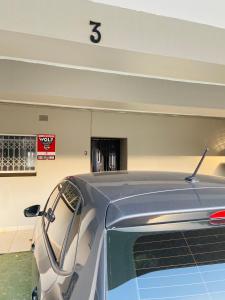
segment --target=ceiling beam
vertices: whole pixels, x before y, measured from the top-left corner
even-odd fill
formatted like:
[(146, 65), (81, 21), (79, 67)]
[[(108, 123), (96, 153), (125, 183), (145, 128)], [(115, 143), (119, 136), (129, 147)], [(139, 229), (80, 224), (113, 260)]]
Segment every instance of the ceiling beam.
[(110, 74), (85, 70), (80, 70), (22, 62), (2, 60), (0, 63), (0, 101), (43, 105), (47, 105), (73, 107), (99, 109), (105, 109), (125, 111), (178, 114), (225, 117), (225, 87), (202, 84), (178, 82), (174, 81), (138, 77), (114, 74)]

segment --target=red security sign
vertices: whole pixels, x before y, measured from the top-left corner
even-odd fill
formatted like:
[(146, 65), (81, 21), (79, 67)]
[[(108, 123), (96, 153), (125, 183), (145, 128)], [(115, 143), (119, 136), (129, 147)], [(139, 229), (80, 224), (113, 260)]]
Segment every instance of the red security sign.
[(55, 135), (51, 134), (39, 134), (37, 137), (37, 159), (40, 160), (46, 160), (46, 159), (50, 160), (54, 160), (55, 158), (55, 146), (56, 142), (55, 139)]

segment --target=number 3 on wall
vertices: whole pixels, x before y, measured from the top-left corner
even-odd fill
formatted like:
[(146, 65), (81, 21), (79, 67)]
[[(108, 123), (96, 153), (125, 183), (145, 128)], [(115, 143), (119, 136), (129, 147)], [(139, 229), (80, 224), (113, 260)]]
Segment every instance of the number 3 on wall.
[(91, 42), (95, 43), (99, 43), (101, 40), (101, 33), (98, 28), (101, 26), (101, 23), (99, 22), (90, 21), (90, 26), (93, 26), (92, 32), (95, 34), (91, 34), (90, 37)]

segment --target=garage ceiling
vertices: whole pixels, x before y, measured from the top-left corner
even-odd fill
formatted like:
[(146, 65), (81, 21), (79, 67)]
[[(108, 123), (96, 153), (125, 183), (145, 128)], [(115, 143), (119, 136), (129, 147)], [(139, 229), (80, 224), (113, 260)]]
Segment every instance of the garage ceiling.
[[(214, 13), (210, 8), (212, 1), (204, 1), (205, 5), (200, 8), (200, 1), (196, 5), (195, 14), (191, 14), (191, 9), (184, 10), (180, 4), (168, 5), (151, 0), (146, 7), (146, 1), (133, 1), (99, 0), (100, 3), (85, 0), (47, 1), (42, 0), (35, 2), (27, 0), (16, 0), (12, 2), (7, 0), (2, 0), (0, 14), (0, 100), (5, 101), (36, 104), (57, 105), (87, 108), (104, 109), (212, 116), (225, 117), (225, 31), (220, 20), (220, 15), (224, 11), (222, 2), (215, 8), (221, 11), (214, 26), (205, 25), (200, 23), (212, 24)], [(91, 43), (90, 36), (92, 28), (89, 24), (90, 20), (101, 22), (102, 41), (98, 44)], [(182, 1), (182, 5), (190, 6), (190, 1)]]
[(217, 27), (225, 28), (225, 20), (224, 16), (225, 10), (225, 5), (224, 0), (169, 0), (156, 0), (158, 1), (150, 0), (91, 0), (93, 2), (105, 4), (128, 9), (164, 16), (165, 16), (182, 20), (185, 20), (197, 23), (205, 24)]

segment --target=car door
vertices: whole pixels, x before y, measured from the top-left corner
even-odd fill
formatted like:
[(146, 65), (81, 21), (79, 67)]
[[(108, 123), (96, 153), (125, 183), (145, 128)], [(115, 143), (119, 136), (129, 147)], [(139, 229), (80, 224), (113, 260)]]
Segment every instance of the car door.
[(52, 284), (50, 289), (42, 291), (43, 299), (49, 300), (62, 299), (69, 299), (71, 287), (71, 282), (75, 280), (76, 275), (73, 271), (75, 261), (78, 238), (79, 233), (81, 209), (82, 207), (82, 197), (79, 190), (73, 183), (66, 181), (64, 184), (63, 189), (52, 212), (52, 218), (48, 223), (45, 229), (45, 238), (47, 250), (51, 266), (55, 276), (51, 277)]
[(42, 274), (49, 274), (51, 271), (51, 266), (48, 259), (44, 238), (44, 232), (47, 227), (49, 222), (45, 215), (49, 212), (53, 211), (56, 204), (59, 198), (63, 188), (63, 183), (59, 183), (55, 188), (49, 197), (45, 205), (43, 217), (39, 219), (35, 228), (32, 245), (33, 256), (32, 263), (32, 299), (36, 300), (37, 299), (41, 299), (41, 290), (44, 289), (48, 290), (51, 285), (51, 281), (43, 281), (43, 277)]

